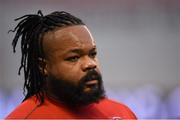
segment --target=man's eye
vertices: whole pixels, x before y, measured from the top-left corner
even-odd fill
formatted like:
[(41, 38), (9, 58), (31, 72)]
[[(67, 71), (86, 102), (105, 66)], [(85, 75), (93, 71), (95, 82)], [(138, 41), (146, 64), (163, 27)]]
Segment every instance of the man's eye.
[(97, 54), (97, 52), (92, 52), (90, 55), (91, 58), (95, 58)]
[(72, 56), (74, 57), (70, 57), (66, 59), (67, 61), (74, 62), (78, 61), (79, 57), (77, 56)]

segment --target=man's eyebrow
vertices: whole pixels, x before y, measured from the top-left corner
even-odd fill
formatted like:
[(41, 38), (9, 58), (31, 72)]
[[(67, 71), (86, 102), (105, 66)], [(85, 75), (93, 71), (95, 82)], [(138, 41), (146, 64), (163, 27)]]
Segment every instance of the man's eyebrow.
[(82, 52), (82, 50), (77, 48), (78, 49), (72, 49), (67, 51), (67, 53), (76, 53), (81, 54)]
[[(76, 49), (71, 49), (66, 52), (67, 53), (73, 53), (82, 54), (83, 52), (83, 50), (78, 48), (74, 48)], [(88, 51), (91, 52), (92, 52), (96, 50), (96, 46), (92, 46), (94, 47)]]

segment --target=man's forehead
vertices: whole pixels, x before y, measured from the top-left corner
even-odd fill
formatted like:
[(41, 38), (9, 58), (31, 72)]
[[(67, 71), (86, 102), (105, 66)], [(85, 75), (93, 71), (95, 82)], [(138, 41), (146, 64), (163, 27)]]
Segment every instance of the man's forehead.
[(55, 31), (54, 33), (54, 37), (61, 39), (71, 38), (76, 41), (79, 41), (80, 38), (87, 38), (91, 40), (93, 40), (93, 38), (90, 32), (86, 26), (82, 25), (78, 25), (74, 26), (71, 26), (61, 29)]
[(87, 38), (94, 41), (94, 40), (90, 32), (86, 26), (84, 25), (74, 25), (76, 26), (71, 26), (62, 28), (58, 28), (45, 34), (43, 38), (46, 39), (60, 40), (64, 39), (68, 39), (73, 38), (73, 40), (77, 41), (78, 40), (81, 38)]
[(51, 46), (53, 51), (57, 49), (64, 49), (70, 47), (83, 47), (83, 45), (93, 45), (94, 47), (95, 43), (95, 42), (90, 32), (86, 26), (82, 25), (75, 25), (77, 26), (72, 26), (61, 29), (57, 29), (54, 31), (45, 35), (44, 40), (45, 38), (43, 46), (44, 46), (46, 50), (47, 46), (49, 51)]

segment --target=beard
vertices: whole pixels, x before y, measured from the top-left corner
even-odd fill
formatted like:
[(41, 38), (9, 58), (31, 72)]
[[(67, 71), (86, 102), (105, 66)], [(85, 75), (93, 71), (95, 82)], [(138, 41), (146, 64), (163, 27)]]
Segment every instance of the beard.
[[(96, 102), (100, 102), (98, 101), (104, 98), (105, 98), (105, 92), (104, 88), (101, 74), (94, 70), (90, 70), (86, 75), (79, 80), (78, 84), (75, 84), (75, 83), (68, 80), (61, 79), (57, 79), (57, 78), (51, 75), (49, 75), (47, 81), (48, 88), (47, 90), (48, 96), (54, 96), (56, 100), (57, 100), (66, 104), (66, 105), (75, 107), (76, 106), (82, 106), (90, 104)], [(97, 80), (97, 85), (92, 86), (90, 90), (87, 92), (84, 91), (87, 82), (92, 80)]]

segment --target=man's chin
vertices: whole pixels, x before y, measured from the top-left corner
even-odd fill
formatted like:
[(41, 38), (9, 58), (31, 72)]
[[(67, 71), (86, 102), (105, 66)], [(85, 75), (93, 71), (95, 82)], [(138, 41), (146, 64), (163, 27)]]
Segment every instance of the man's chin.
[(101, 96), (99, 97), (94, 97), (84, 98), (77, 102), (73, 104), (71, 103), (68, 104), (68, 106), (78, 107), (81, 106), (81, 107), (89, 105), (95, 103), (97, 103), (101, 100), (105, 98), (105, 96)]
[(77, 97), (79, 98), (75, 99), (74, 100), (75, 103), (73, 104), (76, 106), (82, 106), (90, 104), (99, 102), (101, 99), (105, 98), (105, 94), (104, 89), (100, 89), (100, 87), (95, 87), (93, 88), (85, 88), (84, 92), (78, 96)]
[[(74, 85), (74, 83), (70, 82), (68, 80), (58, 79), (54, 78), (56, 77), (50, 76), (49, 75), (48, 84), (47, 91), (49, 91), (48, 93), (53, 95), (54, 96), (62, 103), (62, 102), (67, 105), (70, 106), (80, 106), (87, 105), (92, 103), (97, 102), (102, 99), (105, 98), (105, 93), (102, 80), (100, 74), (97, 78), (99, 79), (91, 80), (81, 79), (78, 85)], [(90, 77), (85, 77), (88, 78)]]

